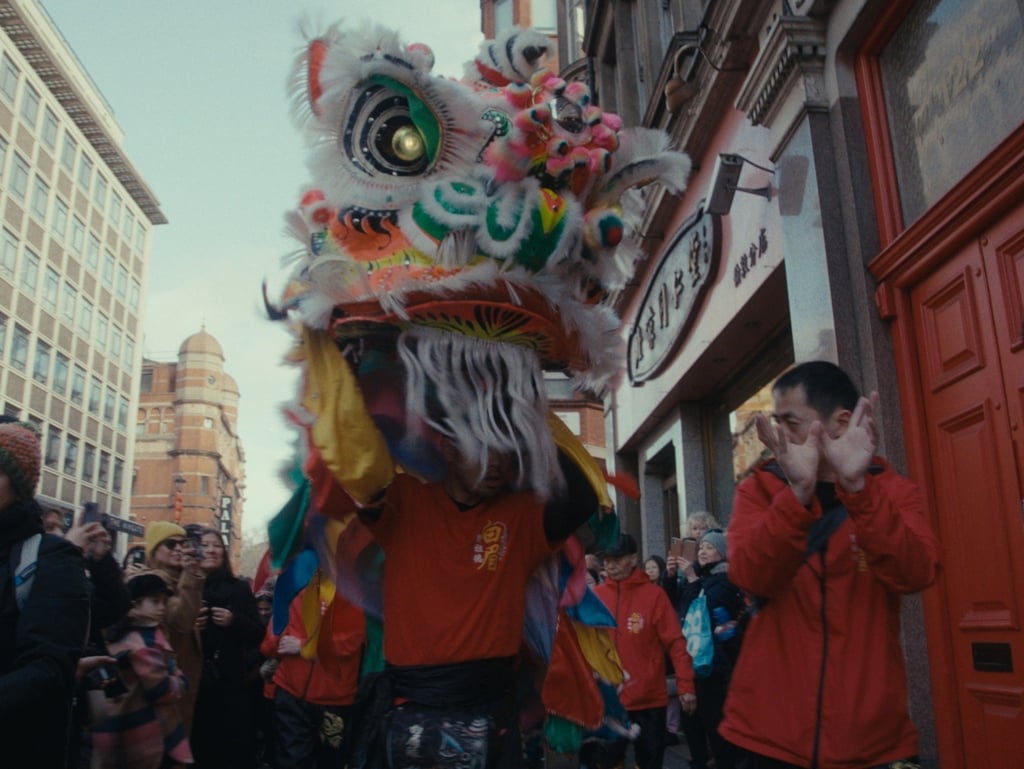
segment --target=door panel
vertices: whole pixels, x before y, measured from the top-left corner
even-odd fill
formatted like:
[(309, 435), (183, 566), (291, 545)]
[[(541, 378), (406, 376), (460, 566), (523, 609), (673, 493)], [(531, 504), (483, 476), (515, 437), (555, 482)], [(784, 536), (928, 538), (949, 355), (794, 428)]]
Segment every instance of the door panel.
[(1024, 753), (1024, 640), (1021, 629), (1021, 612), (1024, 605), (1024, 530), (1021, 515), (1021, 467), (1015, 438), (1019, 440), (1022, 386), (1020, 328), (1013, 329), (1014, 304), (1022, 308), (1022, 250), (995, 246), (1024, 242), (1024, 237), (1014, 240), (1009, 230), (969, 244), (910, 291), (920, 376), (921, 396), (927, 425), (937, 532), (943, 544), (945, 593), (949, 598), (950, 642), (954, 658), (966, 767), (1014, 767)]

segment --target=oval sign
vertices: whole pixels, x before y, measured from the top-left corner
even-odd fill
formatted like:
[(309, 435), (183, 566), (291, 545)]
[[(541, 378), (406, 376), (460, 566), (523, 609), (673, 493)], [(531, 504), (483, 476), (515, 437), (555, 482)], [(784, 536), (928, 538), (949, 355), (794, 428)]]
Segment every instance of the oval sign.
[(677, 230), (654, 272), (638, 310), (628, 342), (628, 374), (631, 384), (638, 385), (656, 376), (672, 357), (693, 325), (711, 281), (718, 271), (720, 259), (721, 229), (719, 216), (705, 213), (702, 206)]

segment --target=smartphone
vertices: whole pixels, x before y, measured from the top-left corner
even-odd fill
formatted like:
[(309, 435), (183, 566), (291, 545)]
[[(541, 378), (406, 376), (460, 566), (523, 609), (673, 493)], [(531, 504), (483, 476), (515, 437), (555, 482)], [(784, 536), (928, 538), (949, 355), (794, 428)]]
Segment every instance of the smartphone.
[(668, 554), (673, 557), (682, 557), (682, 539), (678, 537), (672, 537)]
[(97, 523), (101, 522), (101, 515), (96, 502), (85, 502), (83, 505), (83, 510), (81, 522), (83, 526), (93, 523)]
[(145, 549), (144, 547), (136, 546), (129, 551), (126, 561), (126, 565), (144, 565), (146, 558)]
[(681, 556), (688, 561), (695, 562), (698, 548), (698, 543), (696, 539), (690, 538), (685, 538), (681, 540)]

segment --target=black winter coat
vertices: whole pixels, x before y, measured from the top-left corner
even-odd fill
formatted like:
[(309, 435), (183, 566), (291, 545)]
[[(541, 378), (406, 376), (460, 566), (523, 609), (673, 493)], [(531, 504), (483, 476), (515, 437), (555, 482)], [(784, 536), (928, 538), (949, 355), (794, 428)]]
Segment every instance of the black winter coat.
[(90, 615), (90, 587), (86, 578), (80, 549), (54, 535), (43, 535), (39, 547), (36, 572), (24, 609), (19, 611), (15, 595), (13, 574), (17, 567), (12, 552), (25, 539), (42, 531), (41, 510), (34, 500), (16, 502), (0, 511), (0, 741), (7, 757), (24, 757), (32, 767), (63, 769), (76, 665), (85, 645)]
[[(720, 561), (697, 569), (699, 578), (694, 582), (683, 582), (675, 592), (676, 600), (674, 605), (682, 623), (692, 602), (704, 589), (709, 614), (713, 625), (719, 624), (715, 621), (715, 608), (724, 608), (732, 620), (739, 620), (745, 611), (746, 604), (742, 591), (728, 580), (728, 563)], [(742, 641), (741, 631), (743, 626), (741, 621), (739, 631), (735, 637), (724, 642), (715, 636), (715, 654), (713, 662), (713, 674), (730, 675), (736, 661)]]
[(214, 572), (207, 577), (202, 598), (207, 606), (228, 608), (234, 616), (230, 625), (224, 629), (209, 620), (201, 636), (204, 658), (191, 742), (199, 769), (227, 769), (254, 767), (255, 751), (253, 716), (248, 687), (245, 682), (246, 666), (253, 650), (258, 647), (264, 633), (264, 627), (259, 618), (255, 598), (246, 582), (222, 572)]

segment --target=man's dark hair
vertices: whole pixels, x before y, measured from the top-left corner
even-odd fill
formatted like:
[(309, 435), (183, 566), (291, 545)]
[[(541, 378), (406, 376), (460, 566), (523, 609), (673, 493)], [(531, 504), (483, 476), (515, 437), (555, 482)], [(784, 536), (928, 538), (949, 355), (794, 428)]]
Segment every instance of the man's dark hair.
[(783, 392), (798, 387), (803, 387), (808, 404), (824, 419), (828, 419), (837, 408), (854, 410), (861, 394), (847, 373), (831, 362), (823, 361), (812, 361), (800, 364), (781, 376), (773, 385), (773, 392)]

